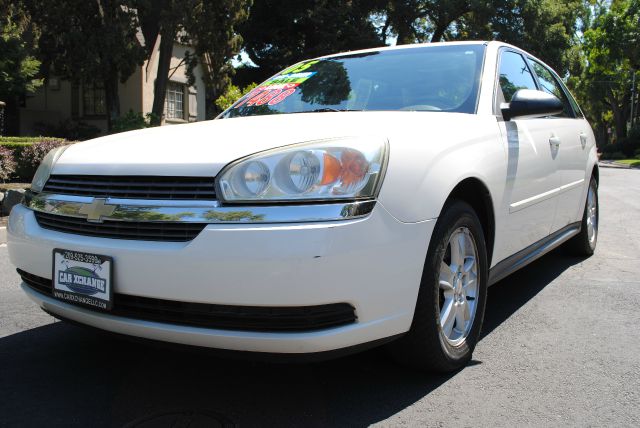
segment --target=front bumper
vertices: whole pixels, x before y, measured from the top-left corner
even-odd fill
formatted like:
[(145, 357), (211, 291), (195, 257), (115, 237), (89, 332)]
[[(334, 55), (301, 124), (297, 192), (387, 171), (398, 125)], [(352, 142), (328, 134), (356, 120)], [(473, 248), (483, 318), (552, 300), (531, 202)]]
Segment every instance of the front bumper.
[(212, 329), (118, 317), (62, 302), (23, 286), (26, 294), (44, 309), (63, 318), (113, 332), (162, 341), (232, 350), (277, 353), (304, 353), (330, 351), (373, 341), (405, 332), (411, 324), (427, 247), (435, 221), (406, 224), (396, 220), (378, 203), (370, 215), (359, 219), (330, 222), (286, 224), (209, 224), (194, 240), (187, 242), (164, 242), (130, 241), (67, 234), (40, 228), (31, 209), (18, 205), (12, 212), (8, 227), (9, 256), (16, 267), (31, 274), (51, 279), (52, 249), (60, 248), (112, 256), (114, 260), (114, 285), (116, 293), (176, 301), (245, 306), (309, 306), (349, 302), (356, 310), (357, 322), (339, 327), (314, 331), (281, 333)]

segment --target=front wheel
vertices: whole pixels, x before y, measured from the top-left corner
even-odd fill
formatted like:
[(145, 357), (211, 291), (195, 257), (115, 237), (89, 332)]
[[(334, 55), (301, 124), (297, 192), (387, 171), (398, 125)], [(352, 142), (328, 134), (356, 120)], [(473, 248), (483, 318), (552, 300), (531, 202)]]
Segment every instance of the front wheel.
[(427, 254), (411, 329), (406, 335), (389, 345), (393, 357), (400, 362), (420, 369), (441, 372), (449, 372), (463, 367), (471, 359), (472, 353), (479, 338), (485, 308), (487, 292), (487, 254), (484, 236), (479, 219), (471, 206), (461, 201), (454, 201), (446, 206), (436, 225)]

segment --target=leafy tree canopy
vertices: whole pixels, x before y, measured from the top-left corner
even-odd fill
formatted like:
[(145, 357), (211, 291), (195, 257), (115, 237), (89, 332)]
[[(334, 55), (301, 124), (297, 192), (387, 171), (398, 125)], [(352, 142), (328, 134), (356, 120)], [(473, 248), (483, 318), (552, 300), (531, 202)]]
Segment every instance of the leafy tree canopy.
[(582, 99), (591, 120), (599, 125), (611, 118), (619, 141), (627, 136), (627, 123), (630, 117), (630, 108), (631, 88), (634, 72), (639, 78), (638, 71), (640, 67), (640, 0), (615, 0), (610, 3), (599, 3), (593, 7), (593, 18), (585, 32), (581, 52), (576, 58), (575, 74), (569, 81)]
[(259, 76), (254, 77), (256, 81), (260, 81), (280, 70), (303, 59), (348, 50), (379, 46), (383, 44), (378, 32), (370, 18), (375, 9), (377, 1), (355, 0), (298, 0), (293, 2), (288, 0), (259, 0), (251, 7), (248, 21), (238, 28), (245, 41), (244, 48), (249, 57), (260, 69)]
[(0, 0), (0, 53), (0, 100), (7, 102), (33, 91), (42, 84), (41, 80), (36, 78), (39, 71), (40, 62), (33, 54), (35, 46), (34, 39), (34, 34), (38, 31), (32, 24), (28, 15), (20, 3), (7, 0)]

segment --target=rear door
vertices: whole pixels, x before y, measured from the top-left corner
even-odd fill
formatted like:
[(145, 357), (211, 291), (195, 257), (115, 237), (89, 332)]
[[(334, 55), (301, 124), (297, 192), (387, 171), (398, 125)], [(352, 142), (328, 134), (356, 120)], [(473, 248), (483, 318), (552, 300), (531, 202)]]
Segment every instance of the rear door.
[(556, 231), (571, 223), (578, 221), (581, 217), (581, 208), (585, 185), (585, 169), (587, 162), (588, 150), (591, 146), (588, 141), (592, 135), (588, 124), (575, 104), (570, 101), (570, 95), (558, 77), (549, 67), (533, 58), (528, 58), (539, 83), (540, 89), (556, 96), (562, 101), (564, 108), (563, 113), (549, 117), (558, 139), (558, 177), (559, 181), (558, 198), (558, 205), (555, 218), (552, 227), (552, 232)]
[[(505, 255), (513, 254), (548, 236), (551, 231), (558, 201), (557, 194), (560, 180), (558, 174), (558, 147), (555, 143), (560, 135), (557, 121), (546, 118), (515, 118), (509, 121), (500, 121), (499, 125), (507, 152), (507, 172), (504, 201), (509, 205), (503, 209), (508, 210), (503, 242)], [(518, 89), (538, 89), (535, 78), (524, 56), (512, 49), (504, 48), (500, 51), (498, 84), (496, 88), (496, 107), (499, 116), (499, 105), (504, 102), (509, 102)]]

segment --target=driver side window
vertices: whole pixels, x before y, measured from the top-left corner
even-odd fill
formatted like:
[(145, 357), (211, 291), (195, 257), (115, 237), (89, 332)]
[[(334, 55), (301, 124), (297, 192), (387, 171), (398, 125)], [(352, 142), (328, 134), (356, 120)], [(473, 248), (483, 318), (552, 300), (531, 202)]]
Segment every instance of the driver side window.
[(565, 117), (574, 117), (572, 108), (567, 97), (562, 89), (556, 79), (548, 69), (534, 59), (530, 59), (531, 63), (540, 83), (542, 90), (560, 99), (563, 105), (563, 112), (556, 116)]
[(520, 89), (529, 89), (536, 90), (537, 88), (534, 79), (524, 58), (518, 53), (511, 51), (504, 51), (501, 55), (499, 74), (499, 83), (503, 94), (504, 102), (510, 102), (516, 91)]

